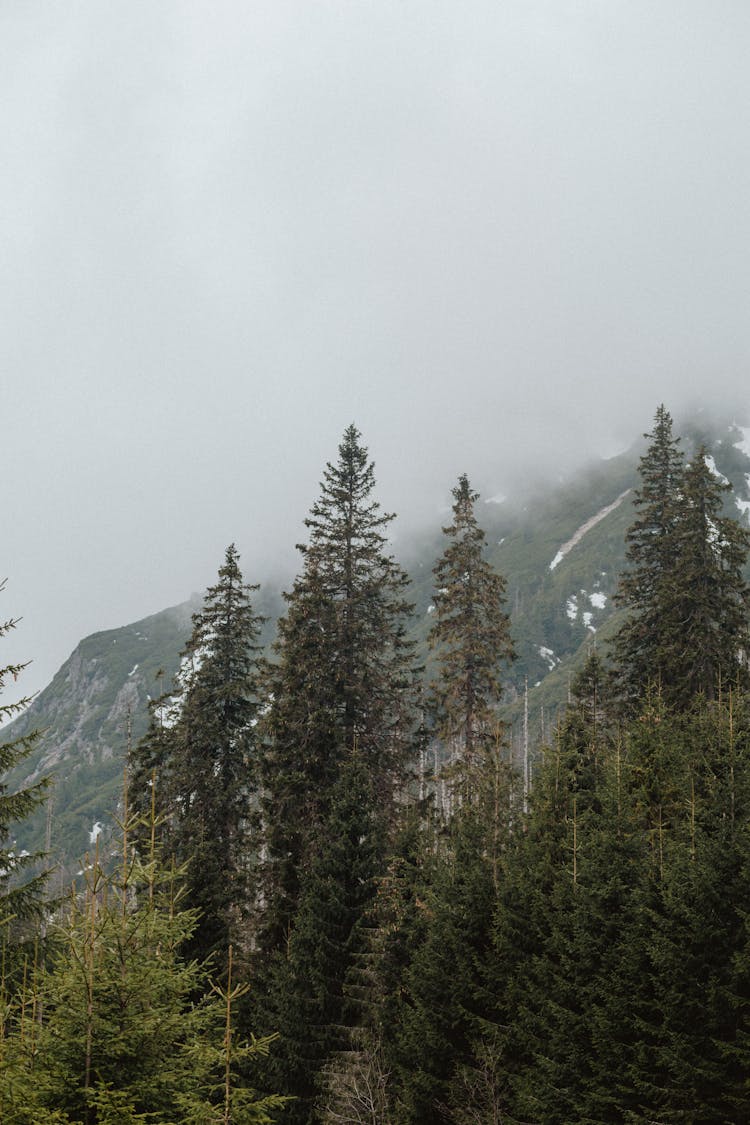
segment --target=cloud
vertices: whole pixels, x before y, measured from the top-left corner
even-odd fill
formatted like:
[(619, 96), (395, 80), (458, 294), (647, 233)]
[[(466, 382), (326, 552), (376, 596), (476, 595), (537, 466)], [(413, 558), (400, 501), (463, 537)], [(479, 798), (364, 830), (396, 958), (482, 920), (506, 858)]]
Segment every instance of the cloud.
[(533, 473), (552, 473), (623, 445), (649, 426), (655, 405), (726, 399), (744, 410), (750, 336), (747, 314), (750, 170), (741, 109), (747, 103), (750, 11), (738, 4), (717, 14), (698, 3), (507, 2), (321, 2), (196, 3), (175, 0), (57, 5), (33, 1), (0, 11), (0, 122), (3, 253), (0, 271), (5, 569), (8, 610), (26, 617), (14, 645), (37, 658), (36, 682), (43, 683), (83, 633), (138, 617), (205, 587), (234, 539), (250, 577), (293, 566), (293, 544), (345, 425), (356, 420), (376, 460), (383, 502), (410, 521), (432, 519), (461, 471), (498, 491)]

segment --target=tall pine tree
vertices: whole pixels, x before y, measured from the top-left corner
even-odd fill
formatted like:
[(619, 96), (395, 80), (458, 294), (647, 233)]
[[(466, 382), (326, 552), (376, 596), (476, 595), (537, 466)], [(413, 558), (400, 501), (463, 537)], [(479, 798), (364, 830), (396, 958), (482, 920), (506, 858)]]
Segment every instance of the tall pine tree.
[(635, 493), (636, 520), (628, 531), (627, 568), (621, 577), (618, 599), (629, 612), (613, 641), (616, 670), (625, 698), (631, 705), (641, 698), (649, 685), (655, 685), (669, 705), (684, 709), (699, 692), (712, 700), (722, 683), (747, 686), (748, 614), (750, 592), (742, 574), (750, 544), (750, 533), (724, 511), (724, 495), (732, 489), (709, 469), (706, 447), (701, 447), (686, 468), (673, 433), (671, 418), (662, 405), (657, 412), (651, 443), (640, 464), (642, 487)]
[(701, 692), (710, 701), (723, 686), (748, 686), (747, 654), (750, 650), (750, 631), (748, 617), (750, 590), (743, 574), (750, 541), (750, 532), (724, 512), (724, 497), (732, 485), (719, 479), (707, 464), (707, 449), (702, 445), (686, 468), (675, 532), (676, 546), (676, 564), (668, 586), (664, 611), (665, 689), (669, 700), (682, 708)]
[(132, 767), (139, 784), (134, 795), (136, 806), (145, 807), (150, 798), (149, 773), (154, 770), (158, 808), (164, 819), (164, 846), (171, 849), (179, 863), (189, 861), (187, 880), (188, 904), (200, 912), (197, 928), (191, 940), (191, 950), (202, 957), (215, 950), (224, 955), (230, 943), (241, 949), (247, 945), (245, 917), (252, 892), (250, 877), (257, 843), (253, 832), (258, 796), (256, 737), (260, 664), (258, 639), (262, 618), (253, 611), (252, 594), (258, 587), (243, 582), (236, 548), (229, 546), (216, 584), (207, 590), (202, 610), (193, 617), (194, 626), (169, 706), (162, 701), (154, 710), (151, 729), (132, 755)]
[(477, 524), (474, 508), (477, 497), (464, 473), (453, 491), (453, 522), (443, 529), (450, 542), (433, 570), (435, 617), (429, 636), (430, 646), (437, 652), (437, 675), (432, 685), (430, 703), (438, 737), (464, 764), (469, 771), (497, 746), (498, 721), (497, 710), (501, 695), (501, 665), (514, 659), (509, 618), (504, 609), (506, 583), (484, 557), (485, 533)]
[(288, 612), (279, 624), (278, 661), (270, 673), (271, 706), (264, 722), (264, 808), (266, 855), (261, 947), (268, 951), (284, 944), (299, 900), (301, 871), (315, 852), (321, 825), (327, 820), (331, 797), (341, 768), (355, 747), (370, 777), (376, 806), (387, 818), (404, 779), (411, 749), (415, 676), (412, 648), (404, 633), (411, 606), (405, 599), (406, 575), (388, 551), (386, 533), (392, 519), (373, 498), (374, 470), (356, 427), (348, 427), (340, 444), (338, 462), (326, 466), (319, 499), (305, 522), (309, 532), (309, 543), (299, 546), (305, 567), (287, 596)]
[[(32, 813), (44, 800), (49, 781), (44, 779), (11, 792), (7, 780), (2, 780), (31, 753), (38, 738), (38, 731), (8, 739), (0, 744), (0, 943), (5, 943), (8, 935), (7, 927), (12, 923), (39, 916), (43, 909), (43, 894), (46, 875), (40, 874), (24, 879), (22, 872), (39, 864), (40, 856), (20, 853), (13, 840), (13, 827)], [(25, 709), (31, 699), (27, 697), (8, 704), (0, 704), (0, 721), (11, 719)], [(0, 694), (10, 678), (15, 682), (26, 665), (13, 663), (0, 668)], [(0, 623), (0, 638), (5, 636), (18, 624), (14, 618)], [(1, 593), (5, 584), (4, 580), (0, 585)]]
[(656, 411), (653, 431), (645, 436), (651, 441), (640, 461), (641, 487), (633, 494), (636, 518), (627, 533), (626, 568), (620, 579), (617, 601), (627, 609), (627, 616), (614, 639), (615, 662), (623, 693), (628, 701), (637, 699), (650, 682), (661, 682), (668, 674), (668, 663), (663, 644), (665, 607), (677, 557), (676, 527), (679, 517), (683, 470), (683, 458), (678, 439), (674, 436), (672, 418), (661, 404)]
[(504, 610), (505, 582), (484, 557), (484, 533), (476, 522), (474, 506), (478, 497), (463, 474), (454, 489), (453, 522), (443, 529), (449, 541), (434, 569), (435, 620), (428, 639), (437, 656), (437, 672), (430, 691), (429, 708), (437, 737), (453, 759), (452, 775), (461, 798), (436, 860), (434, 885), (424, 894), (427, 901), (419, 944), (403, 977), (402, 999), (395, 1011), (400, 1019), (385, 1055), (392, 1063), (399, 1120), (425, 1123), (445, 1120), (452, 1072), (468, 1060), (471, 1032), (484, 1015), (478, 966), (489, 946), (503, 858), (509, 836), (512, 786), (497, 708), (501, 697), (501, 666), (514, 657), (508, 617)]

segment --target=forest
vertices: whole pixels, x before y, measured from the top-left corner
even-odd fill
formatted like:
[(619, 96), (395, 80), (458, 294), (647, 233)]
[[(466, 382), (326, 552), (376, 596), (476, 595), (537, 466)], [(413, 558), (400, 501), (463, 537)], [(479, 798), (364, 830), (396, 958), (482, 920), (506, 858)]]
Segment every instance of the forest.
[[(747, 524), (728, 515), (731, 486), (713, 472), (703, 446), (687, 457), (665, 406), (658, 407), (647, 440), (617, 596), (620, 623), (610, 643), (592, 646), (533, 770), (517, 768), (500, 712), (515, 651), (503, 577), (488, 562), (475, 489), (460, 475), (434, 574), (428, 675), (410, 638), (407, 576), (389, 549), (390, 515), (378, 505), (373, 465), (358, 429), (350, 425), (323, 477), (270, 659), (261, 650), (257, 586), (245, 580), (232, 544), (195, 617), (176, 678), (152, 704), (147, 734), (129, 747), (116, 846), (93, 850), (67, 893), (53, 895), (43, 856), (14, 854), (12, 828), (46, 801), (48, 778), (16, 791), (0, 786), (0, 1121), (12, 1125), (355, 1125), (551, 1125), (750, 1122), (750, 591), (745, 577), (750, 540)], [(34, 746), (33, 732), (0, 746), (0, 772), (9, 773)], [(10, 664), (0, 671), (0, 689), (24, 669)], [(24, 709), (23, 701), (0, 707), (4, 719)]]

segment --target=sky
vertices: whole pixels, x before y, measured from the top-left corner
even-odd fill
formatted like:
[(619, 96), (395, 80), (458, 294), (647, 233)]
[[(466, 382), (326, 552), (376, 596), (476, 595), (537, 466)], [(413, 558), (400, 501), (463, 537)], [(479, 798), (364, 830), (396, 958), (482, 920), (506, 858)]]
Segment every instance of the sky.
[(552, 479), (633, 442), (663, 400), (673, 412), (726, 399), (742, 417), (748, 407), (750, 259), (750, 6), (743, 0), (250, 0), (4, 0), (0, 7), (0, 446), (3, 490), (0, 617), (22, 617), (14, 634), (1, 640), (0, 662), (34, 660), (22, 679), (26, 691), (43, 687), (83, 635), (130, 622), (206, 589), (233, 540), (249, 581), (292, 572), (305, 516), (346, 426), (355, 421), (375, 462), (381, 502), (399, 515), (395, 544), (416, 524), (437, 522), (460, 472), (485, 492), (510, 492), (531, 476)]

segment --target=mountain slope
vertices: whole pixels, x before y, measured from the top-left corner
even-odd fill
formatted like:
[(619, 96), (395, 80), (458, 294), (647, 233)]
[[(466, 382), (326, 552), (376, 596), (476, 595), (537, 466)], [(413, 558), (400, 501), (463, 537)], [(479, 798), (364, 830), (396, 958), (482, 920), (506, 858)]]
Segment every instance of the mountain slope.
[[(95, 634), (81, 641), (50, 683), (8, 731), (14, 735), (40, 730), (39, 744), (21, 768), (25, 780), (51, 774), (55, 781), (51, 807), (53, 857), (81, 857), (97, 833), (96, 825), (110, 822), (123, 785), (123, 768), (129, 725), (134, 739), (140, 736), (148, 723), (148, 696), (158, 694), (157, 673), (162, 669), (167, 684), (178, 667), (179, 654), (190, 628), (190, 615), (198, 606), (190, 601), (124, 627)], [(44, 843), (46, 828), (42, 811), (22, 826), (17, 844), (32, 851)]]
[[(530, 741), (541, 742), (566, 698), (569, 678), (592, 643), (604, 644), (618, 622), (613, 600), (625, 555), (625, 531), (633, 519), (632, 490), (637, 487), (640, 444), (622, 455), (605, 461), (529, 500), (484, 503), (479, 510), (480, 523), (486, 528), (489, 559), (507, 578), (509, 610), (519, 658), (508, 672), (507, 715), (519, 744), (525, 683), (529, 686)], [(35, 752), (10, 781), (12, 785), (50, 772), (56, 779), (49, 825), (41, 811), (18, 831), (18, 846), (34, 850), (51, 837), (53, 858), (62, 860), (62, 878), (76, 868), (99, 828), (110, 826), (121, 794), (127, 737), (139, 738), (146, 728), (148, 699), (169, 685), (191, 628), (191, 615), (201, 604), (197, 598), (135, 623), (85, 638), (25, 714), (3, 732), (6, 739), (38, 727), (42, 732)], [(709, 443), (717, 472), (727, 476), (735, 486), (734, 514), (746, 519), (750, 503), (750, 431), (733, 426), (710, 430), (695, 426), (686, 433), (686, 453), (701, 439)], [(432, 662), (426, 648), (432, 605), (432, 564), (443, 548), (438, 527), (433, 535), (411, 548), (412, 599), (416, 605), (412, 633), (420, 647), (429, 677)], [(283, 604), (278, 590), (264, 588), (257, 609), (268, 618), (262, 642), (270, 645)]]

